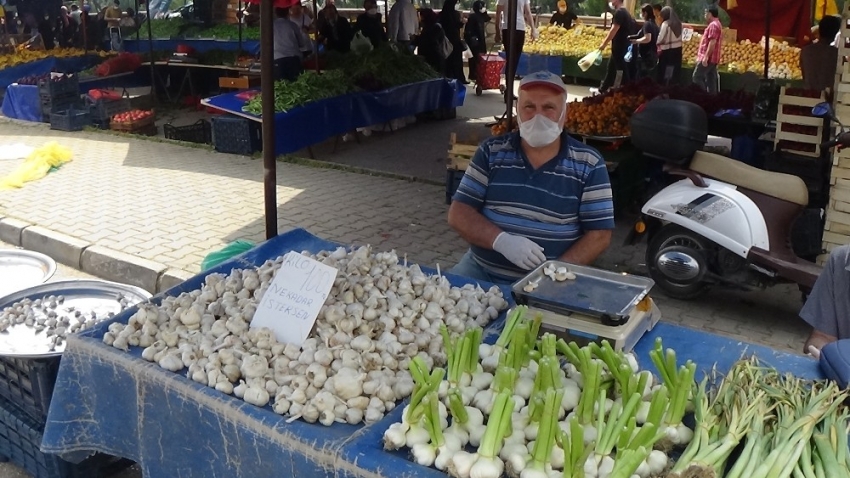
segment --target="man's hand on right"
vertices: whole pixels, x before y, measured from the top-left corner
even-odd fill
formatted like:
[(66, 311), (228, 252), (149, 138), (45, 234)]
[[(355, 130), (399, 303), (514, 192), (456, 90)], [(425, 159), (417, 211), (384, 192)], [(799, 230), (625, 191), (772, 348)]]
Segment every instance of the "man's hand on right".
[(542, 264), (546, 259), (543, 247), (525, 237), (510, 234), (502, 231), (494, 240), (492, 248), (501, 254), (511, 262), (517, 266), (525, 270), (530, 270)]

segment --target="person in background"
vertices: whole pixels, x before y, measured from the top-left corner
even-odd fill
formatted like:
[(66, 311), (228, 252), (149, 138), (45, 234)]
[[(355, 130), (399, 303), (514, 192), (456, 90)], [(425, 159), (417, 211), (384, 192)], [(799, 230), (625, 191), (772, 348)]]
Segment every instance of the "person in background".
[(572, 29), (574, 21), (576, 24), (580, 23), (576, 14), (568, 9), (568, 3), (564, 0), (559, 0), (557, 4), (557, 11), (552, 16), (550, 20), (550, 25), (555, 25), (567, 29)]
[(464, 47), (461, 37), (461, 30), (463, 27), (462, 14), (455, 9), (458, 0), (444, 0), (443, 7), (439, 15), (439, 22), (445, 34), (452, 46), (452, 52), (446, 60), (446, 66), (445, 77), (452, 79), (456, 79), (463, 84), (468, 84), (463, 68), (463, 57)]
[(119, 0), (113, 0), (113, 3), (108, 6), (104, 11), (104, 19), (107, 23), (107, 27), (118, 27), (120, 23), (122, 17), (122, 13)]
[(70, 47), (73, 39), (73, 28), (75, 25), (70, 16), (68, 8), (65, 5), (60, 8), (60, 13), (56, 21), (56, 36), (60, 47)]
[(70, 18), (78, 25), (82, 24), (81, 23), (81, 18), (82, 12), (77, 4), (72, 4), (70, 8)]
[(722, 43), (722, 27), (719, 20), (719, 14), (717, 6), (711, 5), (705, 9), (705, 18), (707, 22), (698, 50), (695, 67), (693, 75), (693, 82), (701, 88), (711, 93), (717, 93), (719, 90), (719, 78), (717, 68), (721, 57)]
[(259, 3), (249, 3), (245, 9), (245, 13), (243, 17), (245, 25), (250, 27), (254, 27), (259, 25), (260, 21), (260, 8)]
[(485, 3), (481, 0), (476, 0), (472, 6), (472, 12), (469, 16), (464, 31), (464, 38), (473, 56), (468, 60), (469, 68), (469, 78), (478, 80), (478, 65), (480, 60), (479, 55), (486, 54), (487, 50), (486, 37), (486, 24), (491, 21), (490, 15), (486, 13)]
[[(530, 30), (532, 38), (536, 39), (537, 35), (529, 0), (517, 0), (516, 24), (516, 28), (513, 34), (513, 42), (512, 49), (515, 53), (513, 56), (509, 55), (508, 62), (505, 71), (505, 78), (515, 78), (518, 65), (521, 54), (522, 54), (526, 31)], [(506, 11), (508, 4), (508, 0), (497, 0), (496, 16), (497, 28), (494, 40), (498, 43), (505, 41), (509, 41), (508, 22), (508, 15)], [(505, 101), (507, 101), (507, 95), (514, 92), (505, 91)]]
[(652, 6), (655, 24), (660, 28), (661, 24), (663, 23), (663, 19), (661, 15), (661, 10), (663, 9), (663, 5), (661, 4), (653, 4)]
[(422, 30), (420, 34), (414, 38), (412, 46), (416, 47), (417, 55), (422, 57), (434, 70), (441, 73), (445, 71), (446, 61), (440, 53), (440, 47), (446, 35), (438, 21), (438, 15), (431, 9), (426, 8), (419, 11), (422, 25)]
[(335, 0), (326, 0), (322, 9), (318, 11), (315, 26), (316, 24), (316, 30), (319, 31), (323, 28), (326, 22), (325, 17), (325, 8), (330, 5), (335, 5)]
[(683, 49), (682, 36), (683, 26), (675, 12), (670, 6), (664, 6), (661, 11), (662, 22), (657, 43), (659, 58), (657, 69), (657, 82), (662, 85), (677, 84), (681, 76), (681, 70), (683, 55)]
[(301, 73), (303, 69), (302, 63), (303, 53), (305, 49), (304, 36), (300, 28), (293, 22), (289, 18), (290, 13), (288, 8), (276, 8), (276, 18), (273, 24), (274, 39), (273, 41), (275, 72), (275, 80), (295, 81)]
[(323, 30), (318, 33), (325, 43), (327, 49), (339, 52), (350, 52), (350, 44), (353, 37), (353, 33), (351, 25), (345, 17), (340, 16), (335, 5), (332, 4), (327, 6), (323, 9), (325, 13), (325, 22)]
[(406, 47), (411, 44), (412, 37), (416, 36), (419, 31), (419, 19), (416, 9), (410, 0), (397, 0), (389, 12), (387, 22), (387, 31), (389, 40), (397, 42)]
[(644, 4), (641, 8), (641, 15), (644, 22), (639, 33), (630, 37), (631, 44), (638, 45), (639, 62), (638, 60), (637, 79), (651, 77), (658, 62), (657, 45), (657, 41), (659, 34), (659, 28), (654, 21), (654, 16), (653, 7), (648, 4)]
[(313, 27), (314, 23), (311, 16), (309, 14), (309, 10), (304, 8), (301, 3), (294, 3), (289, 9), (289, 20), (297, 26), (303, 37), (303, 44), (304, 48), (303, 52), (308, 54), (313, 51), (313, 46), (312, 41), (309, 36), (314, 31)]
[(358, 16), (355, 26), (355, 32), (360, 31), (372, 44), (376, 49), (380, 44), (387, 41), (387, 36), (384, 30), (382, 20), (382, 16), (378, 11), (376, 0), (364, 0), (363, 5), (365, 12)]
[(132, 8), (128, 8), (125, 14), (123, 14), (120, 22), (119, 26), (123, 28), (134, 28), (137, 26), (136, 23), (135, 13)]
[(604, 159), (598, 151), (571, 137), (563, 128), (566, 116), (567, 89), (559, 76), (547, 71), (540, 71), (525, 76), (519, 84), (518, 117), (519, 131), (488, 139), (479, 146), (453, 198), (448, 215), (449, 225), (470, 244), (470, 249), (450, 272), (473, 279), (502, 284), (512, 283), (547, 260), (558, 260), (581, 265), (592, 264), (610, 244), (614, 227), (612, 191)]
[(635, 62), (627, 63), (624, 58), (628, 50), (629, 44), (629, 36), (638, 31), (634, 18), (624, 6), (622, 0), (613, 0), (608, 4), (614, 11), (611, 27), (606, 37), (600, 45), (598, 50), (604, 50), (607, 44), (611, 43), (611, 54), (606, 75), (601, 84), (599, 92), (604, 93), (617, 83), (617, 76), (620, 75), (620, 85), (630, 81), (633, 77), (633, 69)]
[(821, 91), (833, 88), (838, 60), (838, 49), (830, 44), (841, 27), (841, 18), (834, 16), (824, 16), (818, 23), (818, 40), (802, 48), (800, 54), (800, 67), (805, 88)]

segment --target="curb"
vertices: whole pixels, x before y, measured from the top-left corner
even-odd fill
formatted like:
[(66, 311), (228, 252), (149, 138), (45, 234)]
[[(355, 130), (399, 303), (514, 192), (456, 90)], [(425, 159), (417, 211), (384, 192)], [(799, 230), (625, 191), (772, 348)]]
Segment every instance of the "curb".
[(0, 240), (14, 245), (45, 254), (58, 262), (83, 272), (108, 280), (137, 286), (155, 295), (183, 282), (196, 274), (180, 269), (170, 268), (163, 264), (133, 255), (103, 247), (83, 240), (12, 217), (4, 217), (0, 216)]

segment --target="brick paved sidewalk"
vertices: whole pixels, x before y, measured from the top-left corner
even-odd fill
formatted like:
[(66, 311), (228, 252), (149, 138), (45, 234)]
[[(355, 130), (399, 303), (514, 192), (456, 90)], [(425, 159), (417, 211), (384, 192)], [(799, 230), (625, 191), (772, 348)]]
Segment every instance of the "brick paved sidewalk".
[[(194, 274), (206, 254), (238, 238), (259, 241), (264, 238), (262, 163), (258, 159), (214, 153), (208, 150), (96, 133), (61, 133), (43, 127), (4, 122), (0, 124), (0, 146), (21, 142), (35, 147), (53, 139), (72, 148), (75, 160), (45, 178), (13, 191), (0, 191), (0, 216), (9, 216), (72, 236), (88, 243), (127, 253)], [(467, 245), (447, 226), (443, 187), (427, 184), (278, 162), (279, 228), (302, 227), (321, 237), (344, 243), (369, 243), (381, 249), (396, 249), (420, 264), (450, 266), (462, 255)], [(781, 287), (765, 292), (743, 293), (718, 290), (695, 302), (670, 301), (656, 292), (664, 320), (794, 352), (799, 350), (807, 330), (796, 316), (800, 306), (799, 294), (791, 287)], [(629, 225), (623, 222), (611, 249), (598, 264), (610, 270), (634, 271), (642, 260), (643, 248), (618, 247)], [(404, 154), (403, 136), (374, 139)], [(9, 173), (18, 162), (0, 160), (0, 176)]]

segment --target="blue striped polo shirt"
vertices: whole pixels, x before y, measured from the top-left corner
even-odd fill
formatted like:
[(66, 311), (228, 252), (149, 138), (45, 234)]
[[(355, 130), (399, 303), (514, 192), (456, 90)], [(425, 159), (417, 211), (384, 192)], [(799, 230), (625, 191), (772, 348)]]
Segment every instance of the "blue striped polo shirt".
[[(472, 206), (503, 231), (528, 238), (542, 246), (548, 259), (557, 259), (581, 237), (584, 231), (614, 229), (612, 190), (605, 163), (598, 151), (565, 134), (561, 138), (561, 147), (557, 156), (536, 170), (532, 167), (521, 148), (519, 134), (515, 132), (486, 140), (478, 148), (452, 200)], [(472, 245), (471, 250), (476, 261), (490, 274), (503, 279), (516, 279), (527, 273), (493, 250)]]

